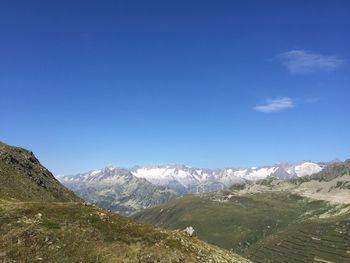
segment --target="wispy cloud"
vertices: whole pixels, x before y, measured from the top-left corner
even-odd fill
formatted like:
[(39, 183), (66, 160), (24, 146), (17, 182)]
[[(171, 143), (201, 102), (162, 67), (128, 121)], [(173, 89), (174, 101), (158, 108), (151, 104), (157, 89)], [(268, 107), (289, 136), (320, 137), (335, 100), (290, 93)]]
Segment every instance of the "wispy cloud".
[(292, 99), (288, 97), (280, 97), (282, 98), (271, 99), (273, 100), (268, 100), (266, 104), (262, 105), (255, 106), (254, 109), (254, 110), (266, 113), (277, 112), (290, 108), (292, 108), (294, 107), (294, 103)]
[(308, 52), (303, 50), (291, 50), (278, 55), (278, 58), (282, 61), (283, 65), (287, 68), (290, 73), (301, 74), (306, 73), (310, 73), (318, 71), (330, 71), (334, 70), (340, 66), (344, 62), (336, 56), (328, 56), (315, 53)]

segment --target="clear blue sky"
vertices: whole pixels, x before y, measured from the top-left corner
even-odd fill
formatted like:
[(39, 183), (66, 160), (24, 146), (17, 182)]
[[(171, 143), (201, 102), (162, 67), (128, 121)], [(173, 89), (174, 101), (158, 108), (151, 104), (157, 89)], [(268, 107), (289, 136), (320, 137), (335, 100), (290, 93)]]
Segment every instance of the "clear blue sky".
[(108, 164), (128, 167), (139, 164), (182, 163), (198, 167), (257, 166), (284, 161), (293, 162), (305, 159), (324, 161), (350, 158), (350, 1), (72, 1), (27, 1), (1, 0), (0, 5), (0, 141), (32, 149), (42, 162), (55, 173), (73, 173), (101, 167)]

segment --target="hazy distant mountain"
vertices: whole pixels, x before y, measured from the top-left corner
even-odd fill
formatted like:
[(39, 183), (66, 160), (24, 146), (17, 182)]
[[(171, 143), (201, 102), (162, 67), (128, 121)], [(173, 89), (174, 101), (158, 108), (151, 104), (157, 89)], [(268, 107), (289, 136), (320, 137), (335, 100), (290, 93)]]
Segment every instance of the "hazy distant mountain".
[(180, 194), (169, 188), (155, 185), (142, 178), (137, 178), (129, 171), (125, 169), (109, 167), (102, 169), (74, 175), (58, 176), (58, 179), (67, 187), (75, 192), (80, 197), (87, 201), (95, 204), (100, 207), (108, 209), (125, 214), (129, 214), (132, 212), (168, 201), (178, 196)]

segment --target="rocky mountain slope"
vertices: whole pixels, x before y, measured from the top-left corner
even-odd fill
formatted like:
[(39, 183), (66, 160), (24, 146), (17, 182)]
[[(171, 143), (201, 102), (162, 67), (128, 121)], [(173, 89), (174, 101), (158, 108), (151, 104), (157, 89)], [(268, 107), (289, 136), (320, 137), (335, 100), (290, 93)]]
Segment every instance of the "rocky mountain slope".
[(83, 199), (96, 205), (113, 211), (127, 215), (135, 211), (166, 202), (180, 195), (172, 189), (161, 186), (157, 186), (142, 178), (137, 178), (129, 171), (125, 169), (107, 167), (103, 169), (70, 176), (59, 176), (58, 179), (68, 188), (72, 190)]
[(165, 204), (141, 211), (133, 216), (137, 221), (154, 224), (164, 227), (178, 229), (191, 224), (200, 238), (209, 242), (234, 251), (250, 258), (255, 262), (350, 262), (350, 200), (349, 196), (350, 160), (345, 162), (329, 165), (320, 172), (314, 175), (288, 180), (281, 180), (269, 178), (254, 182), (245, 182), (234, 185), (230, 188), (220, 192), (192, 194), (171, 201)]
[(43, 201), (47, 202), (52, 201), (79, 201), (80, 199), (71, 191), (62, 186), (56, 178), (44, 167), (39, 162), (32, 152), (18, 147), (13, 147), (0, 142), (0, 199), (12, 200), (11, 199), (26, 201)]
[(77, 197), (58, 182), (38, 161), (31, 152), (23, 149), (1, 144), (0, 181), (0, 262), (95, 262), (118, 262), (122, 263), (143, 262), (218, 262), (244, 262), (251, 262), (229, 251), (228, 251), (206, 243), (181, 231), (171, 231), (137, 223), (130, 219), (94, 206), (81, 203)]

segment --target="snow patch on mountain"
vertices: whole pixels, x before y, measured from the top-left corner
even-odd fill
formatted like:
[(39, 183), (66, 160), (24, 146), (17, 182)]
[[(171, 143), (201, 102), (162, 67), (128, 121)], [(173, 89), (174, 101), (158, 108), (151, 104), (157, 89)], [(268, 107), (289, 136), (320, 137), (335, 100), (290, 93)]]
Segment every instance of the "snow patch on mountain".
[(322, 169), (323, 168), (319, 165), (315, 163), (307, 162), (305, 162), (299, 165), (295, 166), (294, 170), (298, 177), (300, 177), (310, 175), (321, 171)]

